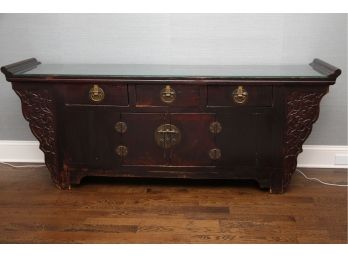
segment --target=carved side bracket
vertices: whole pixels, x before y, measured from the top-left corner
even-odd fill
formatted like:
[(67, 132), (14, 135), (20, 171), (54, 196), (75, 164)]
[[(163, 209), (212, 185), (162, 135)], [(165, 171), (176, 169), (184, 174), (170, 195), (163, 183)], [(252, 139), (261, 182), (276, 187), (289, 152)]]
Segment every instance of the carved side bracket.
[(283, 146), (283, 166), (284, 170), (283, 177), (283, 190), (287, 187), (290, 181), (292, 175), (296, 169), (297, 165), (297, 155), (302, 152), (302, 146), (304, 142), (308, 137), (311, 132), (313, 123), (318, 119), (320, 107), (319, 107), (321, 99), (328, 91), (328, 86), (324, 87), (313, 91), (306, 91), (299, 89), (289, 92), (286, 99), (286, 123)]
[(53, 96), (51, 90), (43, 88), (24, 88), (14, 85), (13, 88), (20, 98), (22, 103), (22, 111), (25, 119), (29, 122), (30, 128), (35, 137), (40, 141), (40, 149), (44, 152), (46, 165), (50, 172), (53, 182), (60, 187), (65, 187), (68, 183), (66, 174), (60, 172), (58, 156), (57, 133), (56, 109), (54, 97)]

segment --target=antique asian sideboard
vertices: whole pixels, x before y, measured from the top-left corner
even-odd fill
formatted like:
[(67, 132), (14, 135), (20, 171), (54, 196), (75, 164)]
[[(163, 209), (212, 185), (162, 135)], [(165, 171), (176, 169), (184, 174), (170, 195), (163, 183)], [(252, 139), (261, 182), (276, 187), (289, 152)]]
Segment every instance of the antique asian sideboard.
[(318, 117), (320, 100), (328, 91), (330, 85), (334, 84), (341, 71), (337, 68), (319, 59), (314, 59), (310, 65), (261, 66), (235, 66), (143, 65), (41, 64), (34, 57), (0, 68), (21, 100), (23, 113), (45, 156), (45, 162), (55, 185), (62, 189), (70, 188), (72, 184), (79, 184), (81, 179), (86, 176), (210, 179), (254, 179), (263, 188), (269, 188), (271, 193), (281, 193), (285, 191), (297, 166), (297, 156), (302, 150), (302, 145), (311, 132), (312, 126)]

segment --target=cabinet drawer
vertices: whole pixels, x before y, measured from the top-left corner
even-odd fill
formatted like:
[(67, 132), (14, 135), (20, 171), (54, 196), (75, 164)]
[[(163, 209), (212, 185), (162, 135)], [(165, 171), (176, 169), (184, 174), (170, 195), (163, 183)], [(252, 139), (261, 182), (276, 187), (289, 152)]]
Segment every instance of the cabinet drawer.
[(136, 85), (136, 107), (159, 106), (164, 106), (187, 107), (192, 107), (200, 105), (200, 95), (199, 86), (185, 85), (167, 84), (151, 85), (145, 84), (147, 85)]
[(229, 85), (209, 85), (207, 92), (208, 95), (207, 100), (207, 105), (212, 107), (214, 106), (218, 107), (231, 106), (272, 106), (273, 93), (272, 86), (265, 86), (243, 85), (237, 85), (233, 86)]
[(75, 85), (59, 85), (57, 89), (63, 99), (65, 104), (80, 104), (103, 105), (128, 106), (128, 90), (126, 84), (95, 84), (79, 85), (73, 84)]

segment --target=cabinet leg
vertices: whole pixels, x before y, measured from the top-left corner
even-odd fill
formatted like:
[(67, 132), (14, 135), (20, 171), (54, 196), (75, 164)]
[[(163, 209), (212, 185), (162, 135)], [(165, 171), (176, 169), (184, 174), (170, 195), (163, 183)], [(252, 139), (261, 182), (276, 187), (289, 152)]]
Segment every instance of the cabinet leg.
[(55, 185), (58, 189), (63, 190), (71, 190), (71, 186), (70, 184), (60, 183), (56, 183), (54, 182)]
[(271, 186), (270, 189), (270, 193), (273, 194), (281, 194), (285, 192), (284, 188), (277, 186)]
[(80, 184), (82, 179), (85, 176), (80, 174), (77, 172), (73, 172), (75, 173), (71, 175), (70, 178), (70, 183), (73, 185), (78, 185)]
[(284, 187), (283, 178), (283, 170), (281, 169), (274, 169), (272, 175), (271, 174), (270, 189), (270, 193), (275, 194), (281, 194), (285, 192), (286, 188)]
[(68, 170), (66, 166), (64, 166), (63, 169), (58, 172), (53, 172), (51, 171), (58, 170), (58, 168), (50, 170), (51, 172), (51, 177), (52, 181), (58, 189), (65, 190), (70, 190), (71, 188), (71, 184), (69, 175)]

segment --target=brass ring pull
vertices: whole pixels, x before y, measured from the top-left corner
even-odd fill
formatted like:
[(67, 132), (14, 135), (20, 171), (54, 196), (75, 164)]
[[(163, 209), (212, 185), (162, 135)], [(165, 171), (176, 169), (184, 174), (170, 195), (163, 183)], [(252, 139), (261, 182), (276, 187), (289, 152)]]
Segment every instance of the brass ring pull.
[(96, 102), (101, 102), (104, 98), (105, 95), (103, 89), (97, 85), (95, 84), (89, 91), (89, 96), (91, 101)]
[(248, 92), (242, 87), (244, 86), (238, 86), (238, 88), (234, 90), (232, 96), (233, 94), (233, 99), (235, 103), (239, 104), (243, 104), (247, 101), (248, 97)]
[(118, 145), (120, 146), (117, 146), (115, 150), (117, 155), (119, 155), (121, 157), (125, 157), (128, 153), (128, 149), (127, 147), (123, 145)]
[(166, 85), (160, 92), (160, 97), (161, 101), (168, 104), (174, 102), (174, 101), (176, 98), (176, 93), (174, 89), (169, 85)]
[(173, 147), (179, 143), (180, 143), (181, 139), (181, 133), (179, 129), (174, 125), (170, 124), (164, 124), (160, 126), (155, 130), (155, 140), (157, 144), (157, 145), (164, 149), (168, 149)]

